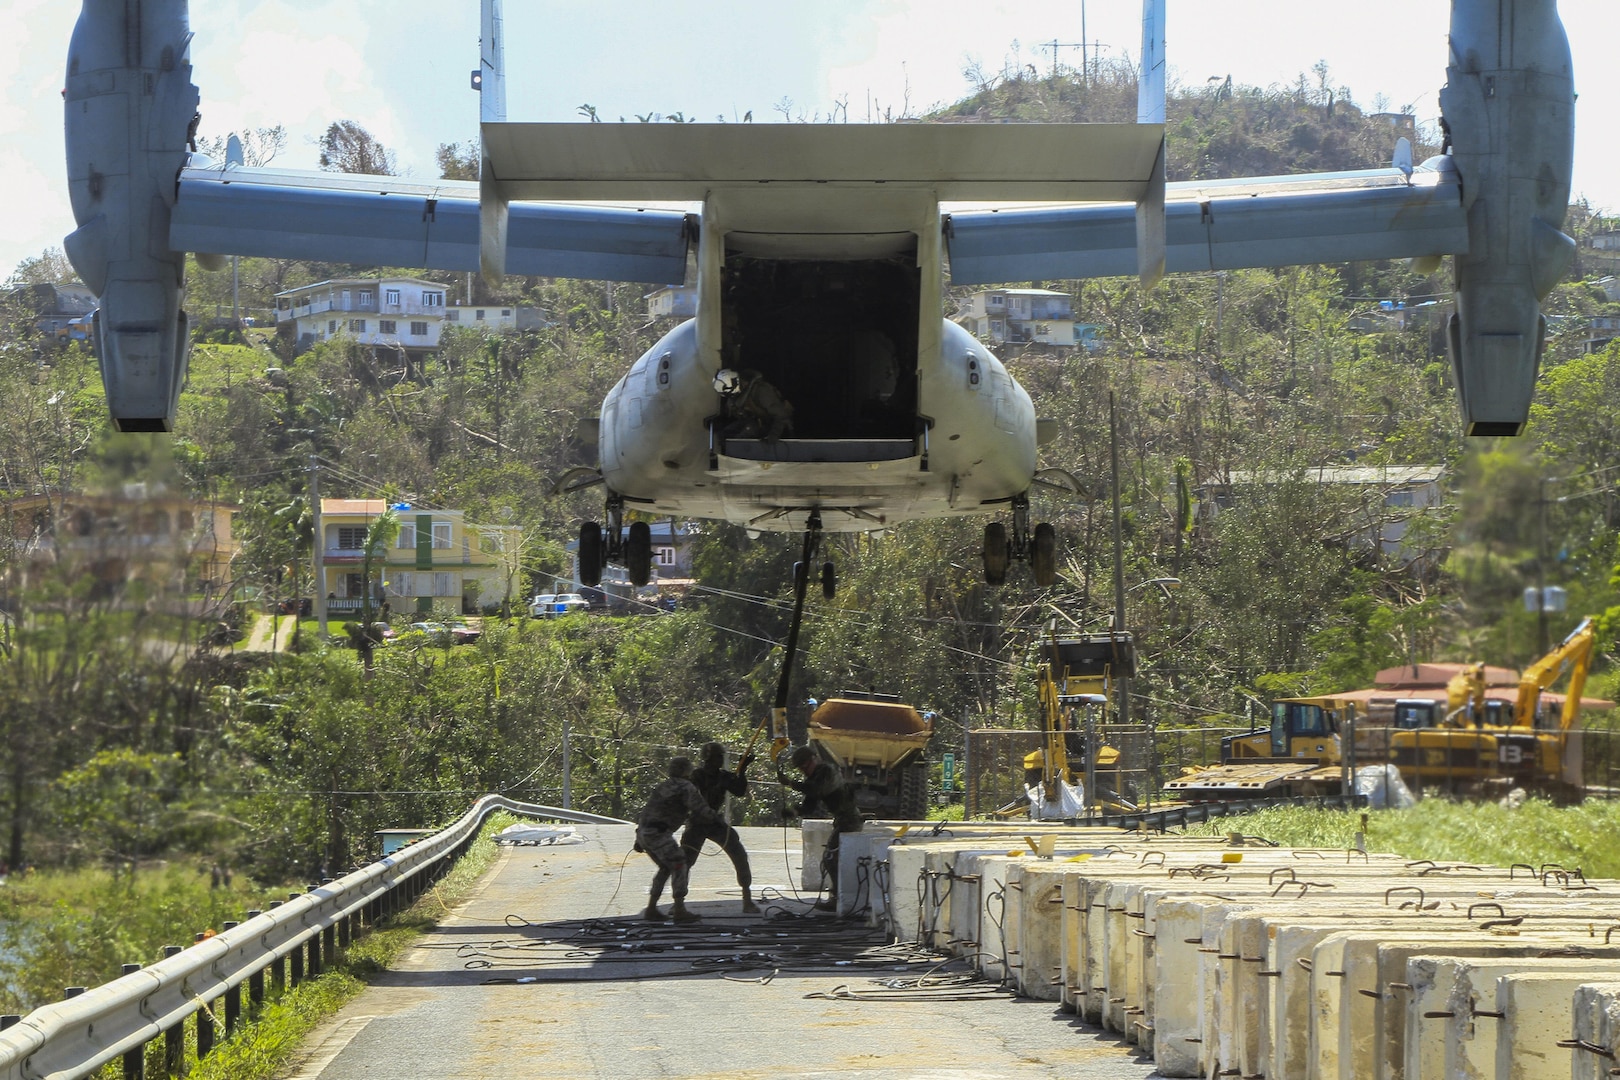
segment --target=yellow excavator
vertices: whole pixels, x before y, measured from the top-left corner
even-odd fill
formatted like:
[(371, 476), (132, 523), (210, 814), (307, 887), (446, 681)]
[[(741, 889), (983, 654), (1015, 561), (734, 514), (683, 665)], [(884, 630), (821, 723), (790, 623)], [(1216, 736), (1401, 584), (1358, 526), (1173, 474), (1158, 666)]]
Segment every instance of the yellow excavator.
[[(1091, 764), (1092, 793), (1089, 800), (1082, 797), (1087, 769), (1087, 718), (1096, 730), (1104, 712), (1112, 706), (1119, 679), (1133, 676), (1135, 668), (1134, 640), (1128, 631), (1049, 639), (1048, 658), (1037, 671), (1043, 735), (1042, 747), (1026, 755), (1023, 762), (1032, 819), (1060, 820), (1079, 816), (1085, 804), (1120, 812), (1135, 809), (1121, 800), (1117, 775), (1119, 753), (1114, 747), (1098, 746)], [(1116, 770), (1111, 783), (1106, 772)]]
[[(1509, 713), (1509, 703), (1485, 701), (1482, 664), (1477, 685), (1469, 681), (1458, 704), (1458, 681), (1467, 679), (1470, 669), (1459, 674), (1448, 688), (1447, 712), (1441, 718), (1423, 714), (1423, 706), (1438, 706), (1426, 700), (1397, 701), (1394, 730), (1389, 735), (1390, 756), (1408, 782), (1426, 786), (1464, 787), (1496, 783), (1569, 797), (1582, 787), (1578, 755), (1568, 754), (1572, 732), (1578, 731), (1578, 715), (1595, 639), (1594, 621), (1588, 616), (1557, 646), (1524, 670)], [(1567, 675), (1569, 679), (1564, 702), (1556, 718), (1542, 713), (1542, 694)]]

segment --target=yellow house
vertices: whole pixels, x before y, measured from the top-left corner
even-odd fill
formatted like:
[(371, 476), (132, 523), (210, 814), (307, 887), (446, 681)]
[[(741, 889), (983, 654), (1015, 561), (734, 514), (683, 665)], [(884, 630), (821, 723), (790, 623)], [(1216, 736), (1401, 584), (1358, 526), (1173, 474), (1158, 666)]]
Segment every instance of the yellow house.
[[(514, 526), (485, 526), (465, 521), (462, 510), (420, 509), (404, 503), (392, 505), (401, 526), (396, 540), (373, 562), (371, 574), (372, 606), (388, 603), (390, 614), (452, 615), (477, 613), (484, 605), (499, 604), (511, 588), (518, 594), (516, 556), (521, 546), (521, 529)], [(390, 505), (382, 499), (323, 499), (319, 529), (322, 538), (323, 582), (329, 616), (337, 618), (359, 615), (364, 601), (364, 540), (369, 527)]]
[(130, 484), (117, 494), (38, 494), (0, 502), (5, 538), (20, 557), (13, 569), (24, 570), (37, 565), (71, 563), (107, 586), (138, 580), (181, 593), (215, 593), (228, 589), (232, 578), (230, 564), (240, 547), (232, 535), (231, 520), (237, 508), (228, 504), (192, 500), (141, 484)]

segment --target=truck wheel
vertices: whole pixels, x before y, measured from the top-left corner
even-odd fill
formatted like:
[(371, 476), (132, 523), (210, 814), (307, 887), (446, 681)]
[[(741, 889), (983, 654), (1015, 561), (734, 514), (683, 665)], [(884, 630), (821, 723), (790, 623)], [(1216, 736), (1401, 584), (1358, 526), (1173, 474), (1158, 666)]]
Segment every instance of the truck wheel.
[(632, 584), (638, 587), (647, 585), (651, 579), (652, 550), (649, 524), (642, 521), (632, 522), (629, 528), (625, 551), (626, 568)]
[(928, 767), (926, 761), (918, 760), (904, 767), (901, 776), (900, 801), (900, 812), (902, 820), (913, 821), (926, 821), (929, 809), (928, 776)]
[(596, 521), (585, 521), (580, 528), (578, 553), (580, 584), (586, 586), (596, 586), (600, 584), (603, 561), (603, 539), (601, 526)]

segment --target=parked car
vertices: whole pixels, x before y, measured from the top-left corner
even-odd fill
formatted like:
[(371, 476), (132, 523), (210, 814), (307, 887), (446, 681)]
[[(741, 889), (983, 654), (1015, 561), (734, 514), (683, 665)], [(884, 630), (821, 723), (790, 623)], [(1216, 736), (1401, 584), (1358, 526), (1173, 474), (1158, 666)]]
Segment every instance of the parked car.
[(478, 640), (481, 635), (481, 630), (471, 626), (463, 621), (456, 621), (449, 624), (449, 631), (453, 644), (469, 644)]
[(561, 616), (589, 609), (589, 603), (578, 593), (548, 593), (535, 595), (528, 605), (531, 617), (540, 618)]
[(416, 622), (409, 625), (409, 631), (422, 634), (426, 639), (426, 643), (434, 645), (445, 646), (452, 644), (452, 635), (449, 627), (442, 623), (436, 622)]

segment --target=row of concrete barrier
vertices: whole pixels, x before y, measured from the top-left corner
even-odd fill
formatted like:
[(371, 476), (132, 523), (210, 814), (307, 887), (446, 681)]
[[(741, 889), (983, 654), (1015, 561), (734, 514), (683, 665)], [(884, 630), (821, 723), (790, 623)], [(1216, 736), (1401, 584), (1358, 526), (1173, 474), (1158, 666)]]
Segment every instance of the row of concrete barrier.
[[(1620, 1076), (1620, 882), (1586, 879), (1576, 867), (1437, 864), (1357, 851), (1284, 849), (1258, 841), (1029, 824), (896, 826), (877, 823), (842, 839), (838, 871), (843, 914), (863, 914), (894, 936), (970, 958), (986, 977), (1005, 980), (1028, 997), (1051, 1000), (1143, 1047), (1164, 1076), (1428, 1080), (1441, 1077), (1584, 1078)], [(806, 877), (814, 878), (829, 826), (812, 821), (804, 832)]]

